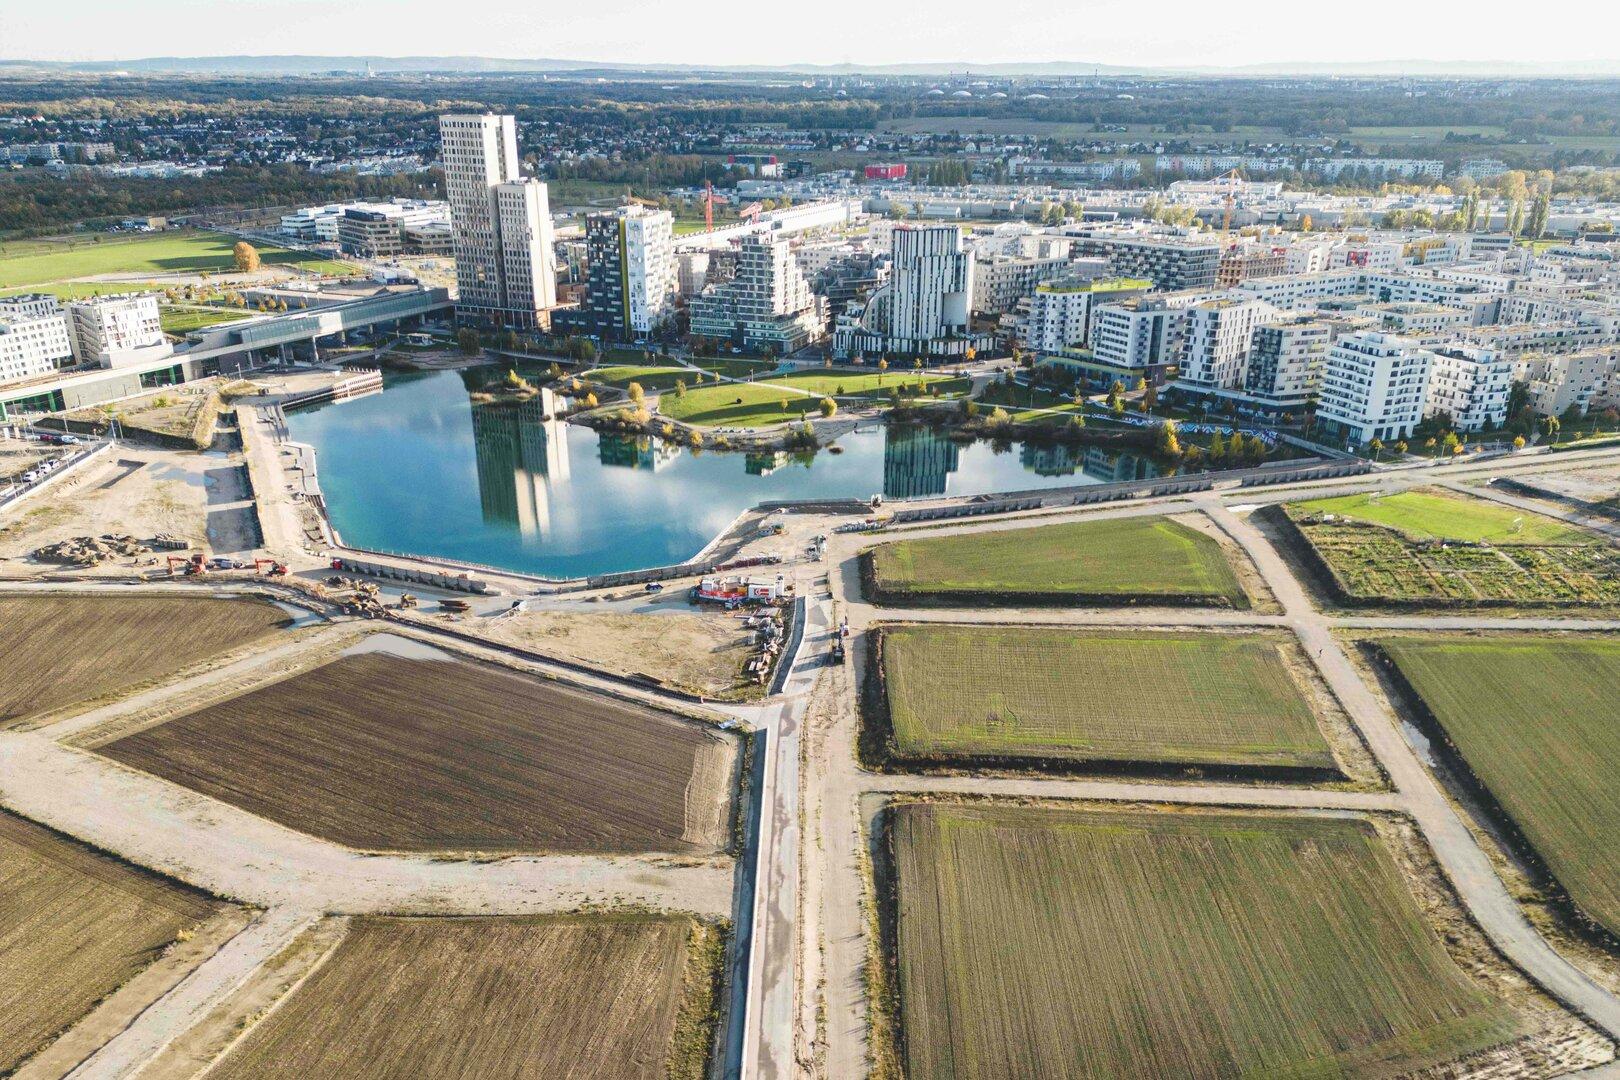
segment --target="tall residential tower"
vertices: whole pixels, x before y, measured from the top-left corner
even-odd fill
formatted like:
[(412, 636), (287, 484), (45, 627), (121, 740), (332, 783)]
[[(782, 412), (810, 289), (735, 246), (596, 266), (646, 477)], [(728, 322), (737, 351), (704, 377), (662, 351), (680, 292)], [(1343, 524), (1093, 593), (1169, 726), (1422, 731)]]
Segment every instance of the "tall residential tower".
[(520, 175), (514, 116), (492, 114), (453, 114), (440, 117), (445, 184), (451, 211), (458, 286), (457, 315), (465, 319), (521, 328), (546, 327), (556, 300), (554, 239), (546, 184)]

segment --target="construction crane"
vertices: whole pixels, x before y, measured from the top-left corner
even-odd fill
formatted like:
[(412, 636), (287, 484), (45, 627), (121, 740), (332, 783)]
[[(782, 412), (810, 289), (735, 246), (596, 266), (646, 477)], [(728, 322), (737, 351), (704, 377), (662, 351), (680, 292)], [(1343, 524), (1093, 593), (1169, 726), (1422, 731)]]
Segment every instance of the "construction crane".
[(713, 214), (715, 198), (711, 181), (705, 181), (704, 210), (705, 230), (713, 230)]
[(1228, 241), (1235, 204), (1235, 190), (1239, 184), (1244, 182), (1241, 169), (1235, 168), (1221, 175), (1216, 182), (1225, 182), (1225, 189), (1223, 200), (1224, 210), (1223, 214), (1221, 234), (1223, 244)]

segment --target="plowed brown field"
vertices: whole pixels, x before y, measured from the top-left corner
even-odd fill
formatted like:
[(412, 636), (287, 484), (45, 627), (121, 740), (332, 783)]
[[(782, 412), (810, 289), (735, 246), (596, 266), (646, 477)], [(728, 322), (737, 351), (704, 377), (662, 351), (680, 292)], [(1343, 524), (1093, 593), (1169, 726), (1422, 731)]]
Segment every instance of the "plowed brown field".
[(369, 653), (353, 655), (101, 746), (100, 753), (294, 828), (359, 849), (416, 851), (711, 852), (723, 845), (734, 746), (726, 735), (650, 709), (468, 662)]

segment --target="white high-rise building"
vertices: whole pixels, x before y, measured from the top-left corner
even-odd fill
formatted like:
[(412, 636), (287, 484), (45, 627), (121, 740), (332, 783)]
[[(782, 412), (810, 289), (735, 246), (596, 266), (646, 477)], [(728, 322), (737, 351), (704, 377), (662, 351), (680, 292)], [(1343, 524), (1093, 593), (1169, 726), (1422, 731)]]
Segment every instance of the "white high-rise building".
[(521, 176), (514, 118), (506, 114), (451, 114), (440, 117), (443, 167), (453, 229), (453, 250), (457, 266), (458, 316), (505, 325), (528, 327), (548, 325), (550, 309), (556, 306), (554, 237), (545, 183)]
[(1376, 439), (1387, 441), (1406, 437), (1424, 416), (1434, 354), (1410, 339), (1391, 334), (1368, 332), (1346, 334), (1329, 349), (1320, 388), (1317, 424), (1326, 432), (1358, 446)]
[(793, 352), (825, 335), (827, 319), (826, 300), (815, 295), (795, 258), (789, 240), (756, 235), (742, 238), (733, 280), (711, 287), (690, 303), (690, 332), (696, 336), (727, 340), (748, 349), (769, 349), (781, 356)]
[(1196, 304), (1189, 309), (1184, 350), (1177, 387), (1192, 392), (1236, 389), (1244, 386), (1255, 330), (1276, 318), (1276, 310), (1260, 300), (1223, 298)]
[(892, 232), (892, 262), (889, 281), (871, 294), (864, 304), (856, 301), (840, 319), (833, 346), (839, 354), (870, 353), (917, 357), (961, 357), (971, 350), (989, 348), (994, 335), (973, 333), (970, 320), (974, 283), (974, 255), (964, 248), (960, 227), (952, 225), (939, 226), (896, 226)]
[(669, 211), (633, 204), (587, 215), (585, 227), (586, 278), (584, 296), (578, 307), (560, 310), (554, 324), (562, 331), (594, 335), (612, 341), (645, 339), (664, 329), (674, 316), (678, 287), (673, 241), (673, 216)]
[(106, 369), (158, 357), (161, 350), (173, 351), (162, 331), (157, 299), (153, 294), (133, 293), (71, 301), (67, 307), (74, 357), (81, 364), (96, 363)]
[(45, 295), (27, 295), (0, 298), (0, 384), (24, 380), (51, 373), (72, 357), (73, 351), (67, 320), (56, 298)]
[(1501, 427), (1507, 420), (1507, 401), (1514, 377), (1515, 361), (1490, 349), (1453, 345), (1435, 349), (1424, 414), (1430, 416), (1443, 412), (1451, 416), (1455, 431), (1477, 432)]
[(1088, 349), (1092, 346), (1092, 330), (1097, 307), (1104, 303), (1114, 302), (1145, 293), (1152, 285), (1144, 279), (1112, 279), (1081, 281), (1054, 281), (1038, 285), (1032, 299), (1025, 338), (1027, 347), (1040, 352), (1055, 353), (1069, 348)]

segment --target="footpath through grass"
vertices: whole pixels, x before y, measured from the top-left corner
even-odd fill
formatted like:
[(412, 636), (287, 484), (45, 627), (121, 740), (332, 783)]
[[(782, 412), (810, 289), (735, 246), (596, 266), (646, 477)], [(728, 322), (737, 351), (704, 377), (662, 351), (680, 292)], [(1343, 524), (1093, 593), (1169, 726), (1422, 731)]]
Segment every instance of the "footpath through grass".
[(1389, 495), (1359, 494), (1292, 504), (1301, 511), (1337, 515), (1394, 528), (1416, 538), (1498, 543), (1579, 543), (1591, 541), (1591, 535), (1551, 518), (1478, 499), (1427, 490), (1412, 490)]
[(1178, 634), (1015, 627), (917, 625), (882, 630), (882, 661), (895, 751), (902, 759), (1003, 758), (1055, 764), (1095, 762), (1334, 769), (1335, 762), (1311, 709), (1287, 668), (1280, 639), (1261, 634)]
[[(98, 244), (92, 237), (77, 237), (54, 241), (24, 241), (0, 245), (0, 289), (105, 274), (130, 273), (158, 274), (206, 271), (232, 271), (235, 267), (233, 250), (237, 238), (224, 234), (198, 230), (124, 237), (105, 237)], [(256, 245), (263, 264), (296, 266), (316, 272), (334, 274), (352, 272), (354, 267), (269, 245)]]
[(1066, 1076), (1168, 1078), (1392, 1076), (1421, 1070), (1515, 1038), (1528, 1022), (1466, 977), (1430, 930), (1388, 851), (1365, 821), (1297, 816), (933, 804), (891, 809), (893, 854), (898, 878), (897, 957), (906, 1072), (913, 1077)]
[(1612, 933), (1620, 936), (1620, 727), (1615, 691), (1620, 684), (1620, 639), (1517, 635), (1509, 637), (1388, 638), (1380, 642), (1472, 771), (1529, 842), (1578, 907)]
[(812, 372), (768, 377), (765, 383), (791, 386), (820, 395), (883, 397), (898, 388), (904, 396), (918, 396), (932, 386), (939, 386), (942, 394), (949, 392), (961, 393), (971, 381), (942, 375), (927, 375), (902, 371), (884, 373)]
[(1085, 602), (1126, 603), (1138, 600), (1177, 604), (1214, 604), (1247, 608), (1248, 600), (1222, 549), (1212, 537), (1164, 517), (1138, 517), (973, 532), (953, 536), (899, 541), (879, 546), (869, 555), (868, 582), (879, 603), (974, 602), (1077, 604)]

